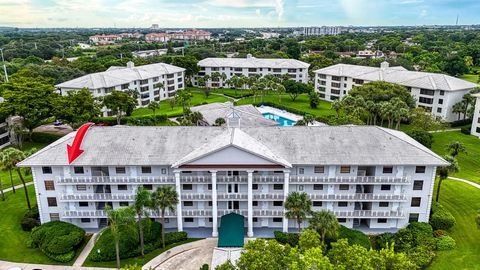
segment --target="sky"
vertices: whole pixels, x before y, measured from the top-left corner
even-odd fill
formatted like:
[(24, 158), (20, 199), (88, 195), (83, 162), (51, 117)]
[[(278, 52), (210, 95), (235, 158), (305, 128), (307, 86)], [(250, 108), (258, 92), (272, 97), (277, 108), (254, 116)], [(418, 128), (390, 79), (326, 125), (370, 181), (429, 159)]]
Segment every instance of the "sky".
[(203, 28), (226, 27), (282, 27), (289, 26), (360, 25), (366, 26), (385, 25), (412, 25), (455, 24), (458, 15), (460, 24), (480, 24), (480, 0), (0, 0), (0, 26), (31, 27), (150, 27), (154, 22), (161, 27), (192, 27)]

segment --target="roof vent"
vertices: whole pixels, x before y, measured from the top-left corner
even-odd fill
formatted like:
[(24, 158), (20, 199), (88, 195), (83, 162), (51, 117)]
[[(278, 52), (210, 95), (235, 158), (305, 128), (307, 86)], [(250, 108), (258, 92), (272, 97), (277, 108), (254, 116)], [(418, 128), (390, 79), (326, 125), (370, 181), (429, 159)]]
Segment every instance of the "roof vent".
[(380, 66), (382, 70), (383, 69), (388, 69), (389, 67), (389, 63), (387, 61), (383, 61), (385, 62), (382, 62)]
[(253, 58), (252, 54), (247, 54), (247, 60), (249, 58)]
[(130, 61), (128, 62), (127, 63), (127, 68), (134, 68), (135, 65), (134, 62)]

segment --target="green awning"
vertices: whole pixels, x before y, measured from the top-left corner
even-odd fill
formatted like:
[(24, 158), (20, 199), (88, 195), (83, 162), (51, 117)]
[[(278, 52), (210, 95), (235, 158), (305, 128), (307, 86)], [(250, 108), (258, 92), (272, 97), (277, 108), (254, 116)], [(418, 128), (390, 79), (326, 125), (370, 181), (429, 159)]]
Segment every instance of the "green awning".
[(221, 221), (219, 230), (218, 247), (244, 247), (244, 216), (235, 213), (231, 213), (221, 217)]

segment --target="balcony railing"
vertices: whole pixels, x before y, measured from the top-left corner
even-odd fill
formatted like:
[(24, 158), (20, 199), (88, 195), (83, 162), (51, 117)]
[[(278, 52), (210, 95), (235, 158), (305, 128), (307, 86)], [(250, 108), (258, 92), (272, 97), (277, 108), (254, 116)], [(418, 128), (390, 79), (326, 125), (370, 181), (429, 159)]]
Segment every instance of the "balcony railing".
[(128, 194), (122, 193), (123, 194), (107, 193), (91, 193), (87, 194), (62, 194), (60, 197), (60, 201), (134, 201), (136, 195), (132, 194)]
[(211, 177), (209, 176), (181, 176), (180, 178), (180, 182), (183, 183), (211, 183)]
[(253, 179), (254, 183), (284, 183), (284, 176), (282, 175), (280, 176), (254, 176)]
[(181, 196), (182, 200), (211, 200), (212, 198), (211, 194), (205, 193), (190, 193), (186, 194), (182, 194)]
[(248, 194), (246, 193), (218, 193), (217, 196), (217, 200), (247, 200), (248, 198)]
[(305, 183), (314, 183), (337, 184), (349, 184), (347, 183), (356, 184), (410, 184), (411, 182), (409, 177), (394, 177), (372, 176), (359, 176), (339, 177), (335, 177), (331, 178), (327, 177), (305, 176), (290, 176), (290, 183), (296, 184)]
[(80, 184), (127, 184), (125, 185), (132, 184), (154, 184), (171, 183), (175, 183), (174, 177), (170, 176), (142, 177), (144, 176), (134, 177), (112, 176), (89, 176), (85, 177), (61, 177), (57, 179), (57, 184), (63, 185)]
[(314, 200), (331, 201), (406, 201), (407, 199), (406, 195), (384, 194), (373, 194), (360, 193), (356, 194), (309, 194), (310, 199)]
[(346, 218), (401, 218), (405, 217), (405, 213), (402, 211), (383, 211), (361, 210), (355, 210), (353, 211), (336, 211), (334, 212), (337, 217)]
[(283, 200), (284, 198), (284, 197), (283, 193), (253, 193), (253, 199), (258, 200)]
[(248, 177), (246, 176), (217, 176), (217, 183), (247, 183), (248, 179)]

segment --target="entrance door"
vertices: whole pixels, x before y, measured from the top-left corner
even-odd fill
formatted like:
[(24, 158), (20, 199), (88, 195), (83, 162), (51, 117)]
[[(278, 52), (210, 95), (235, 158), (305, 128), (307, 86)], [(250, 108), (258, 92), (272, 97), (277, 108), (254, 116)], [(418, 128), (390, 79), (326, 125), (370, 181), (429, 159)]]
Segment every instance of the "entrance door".
[(240, 206), (239, 208), (239, 201), (228, 201), (228, 209), (231, 210), (239, 210)]

